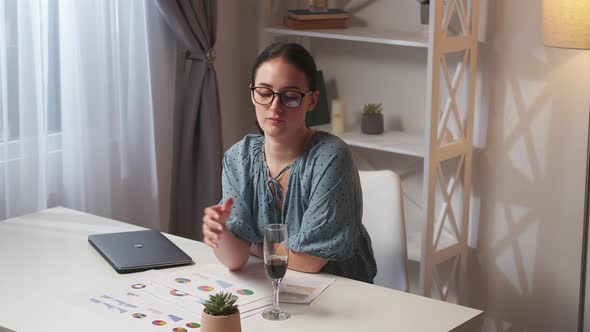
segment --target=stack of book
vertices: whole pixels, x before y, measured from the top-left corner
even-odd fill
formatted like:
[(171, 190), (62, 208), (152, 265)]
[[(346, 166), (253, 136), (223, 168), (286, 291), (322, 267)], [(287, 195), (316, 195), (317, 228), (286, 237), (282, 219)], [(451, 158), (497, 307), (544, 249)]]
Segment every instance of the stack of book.
[(325, 11), (317, 12), (306, 9), (288, 10), (288, 16), (285, 17), (284, 22), (288, 28), (300, 30), (313, 29), (331, 29), (346, 28), (346, 21), (349, 16), (347, 11), (340, 9), (330, 8)]

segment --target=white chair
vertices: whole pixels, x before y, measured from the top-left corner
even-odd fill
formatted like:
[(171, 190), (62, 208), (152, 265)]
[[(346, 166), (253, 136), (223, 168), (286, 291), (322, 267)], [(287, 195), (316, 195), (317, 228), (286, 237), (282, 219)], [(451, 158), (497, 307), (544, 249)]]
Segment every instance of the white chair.
[(403, 291), (409, 291), (407, 248), (401, 180), (398, 175), (389, 170), (359, 172), (363, 196), (363, 217), (362, 221), (371, 238), (378, 271), (374, 283), (381, 286)]

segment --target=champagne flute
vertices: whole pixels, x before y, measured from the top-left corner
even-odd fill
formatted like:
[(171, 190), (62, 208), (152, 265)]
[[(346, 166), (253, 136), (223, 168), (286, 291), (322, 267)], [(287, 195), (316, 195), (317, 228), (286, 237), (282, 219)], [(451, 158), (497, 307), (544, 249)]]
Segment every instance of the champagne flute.
[(265, 319), (278, 321), (288, 319), (292, 314), (280, 310), (279, 305), (279, 285), (287, 270), (289, 249), (288, 244), (287, 224), (270, 224), (264, 227), (264, 261), (267, 276), (272, 280), (274, 294), (273, 307), (264, 311), (262, 315)]

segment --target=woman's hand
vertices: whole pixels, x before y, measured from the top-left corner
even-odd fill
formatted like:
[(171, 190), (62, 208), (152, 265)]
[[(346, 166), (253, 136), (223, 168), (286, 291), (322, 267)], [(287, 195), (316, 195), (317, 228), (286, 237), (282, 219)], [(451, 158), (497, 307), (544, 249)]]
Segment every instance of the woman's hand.
[(229, 197), (223, 204), (207, 207), (204, 211), (203, 222), (202, 226), (204, 241), (208, 246), (212, 247), (214, 253), (221, 263), (233, 271), (241, 269), (248, 260), (250, 243), (234, 236), (232, 232), (228, 230), (226, 224), (231, 212), (233, 204), (233, 198)]
[(215, 249), (219, 248), (219, 243), (222, 235), (227, 231), (226, 223), (230, 215), (233, 204), (233, 198), (229, 197), (222, 205), (216, 205), (205, 208), (204, 212), (202, 230), (203, 231), (204, 243)]

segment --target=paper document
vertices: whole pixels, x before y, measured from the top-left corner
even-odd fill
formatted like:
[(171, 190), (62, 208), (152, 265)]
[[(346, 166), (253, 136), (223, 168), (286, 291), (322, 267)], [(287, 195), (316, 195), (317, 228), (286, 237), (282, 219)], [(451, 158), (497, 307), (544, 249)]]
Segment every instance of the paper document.
[[(288, 270), (284, 278), (281, 283), (279, 297), (279, 302), (305, 304), (310, 303), (337, 279), (329, 275), (303, 273), (292, 270)], [(247, 284), (259, 290), (267, 296), (272, 297), (272, 291), (271, 280), (266, 276), (263, 263), (260, 261), (249, 263), (242, 271), (236, 272), (232, 272), (218, 265), (203, 265), (198, 268), (203, 273), (213, 273), (224, 277), (237, 283)]]
[(163, 326), (167, 331), (181, 331), (200, 327), (200, 314), (183, 309), (179, 304), (190, 307), (191, 301), (182, 302), (178, 301), (171, 301), (166, 295), (180, 298), (184, 296), (179, 293), (174, 294), (173, 290), (158, 288), (156, 284), (144, 278), (139, 278), (131, 282), (96, 294), (88, 299), (87, 304), (93, 309), (137, 327), (137, 330), (146, 331), (162, 331)]
[(279, 290), (279, 302), (306, 304), (311, 302), (333, 283), (336, 279), (330, 276), (324, 275), (303, 273), (291, 270), (289, 270), (281, 283)]
[[(236, 299), (241, 319), (259, 314), (272, 305), (273, 294), (271, 280), (266, 277), (262, 261), (249, 264), (240, 272), (232, 272), (219, 265), (205, 265), (168, 274), (157, 271), (148, 271), (111, 289), (96, 293), (88, 298), (86, 303), (94, 309), (108, 315), (125, 320), (139, 329), (148, 331), (155, 330), (162, 331), (161, 326), (166, 326), (167, 330), (178, 331), (200, 327), (201, 316), (204, 308), (203, 302), (209, 299), (210, 295), (221, 291), (230, 292)], [(327, 275), (309, 274), (288, 270), (279, 290), (280, 302), (306, 304), (311, 302), (337, 279)]]

